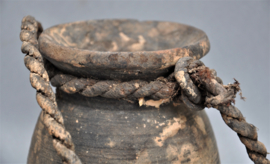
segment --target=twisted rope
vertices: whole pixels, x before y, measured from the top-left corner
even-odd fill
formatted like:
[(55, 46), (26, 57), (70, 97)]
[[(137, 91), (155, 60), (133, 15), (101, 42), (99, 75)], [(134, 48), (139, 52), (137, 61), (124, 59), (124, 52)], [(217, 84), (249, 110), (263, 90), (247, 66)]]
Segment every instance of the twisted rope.
[[(201, 61), (195, 60), (189, 57), (185, 57), (178, 60), (175, 69), (175, 78), (179, 83), (183, 93), (184, 103), (187, 103), (190, 108), (197, 110), (199, 105), (196, 105), (202, 101), (202, 96), (205, 102), (203, 102), (206, 107), (213, 107), (219, 110), (225, 123), (233, 130), (237, 133), (241, 141), (246, 147), (249, 157), (255, 164), (270, 164), (270, 160), (266, 159), (267, 152), (266, 148), (263, 143), (257, 140), (257, 131), (255, 126), (251, 124), (247, 123), (240, 110), (233, 105), (235, 96), (240, 89), (239, 82), (235, 80), (235, 83), (223, 87), (222, 82), (219, 78), (217, 78), (215, 73), (207, 67), (206, 68)], [(199, 94), (200, 92), (205, 94), (203, 96)]]
[(54, 86), (59, 88), (65, 92), (70, 94), (79, 93), (84, 96), (91, 97), (101, 96), (101, 97), (117, 99), (124, 98), (131, 100), (147, 97), (156, 100), (168, 98), (172, 98), (176, 91), (177, 83), (170, 81), (162, 76), (154, 81), (150, 82), (139, 80), (134, 80), (126, 82), (122, 82), (113, 80), (109, 80), (101, 81), (93, 79), (87, 78), (78, 78), (74, 76), (60, 73), (51, 78), (51, 84)]
[(39, 105), (42, 109), (41, 119), (43, 122), (49, 133), (53, 138), (53, 145), (59, 155), (62, 159), (63, 163), (72, 164), (81, 164), (81, 162), (74, 150), (74, 145), (71, 136), (69, 132), (65, 130), (63, 117), (61, 113), (58, 109), (57, 104), (55, 100), (55, 95), (51, 88), (48, 74), (44, 67), (44, 61), (38, 49), (38, 43), (37, 39), (39, 35), (42, 31), (42, 27), (40, 23), (30, 16), (23, 17), (21, 28), (20, 38), (23, 43), (21, 48), (22, 52), (26, 54), (24, 61), (26, 66), (30, 71), (30, 80), (32, 87), (36, 89), (36, 98)]
[(257, 141), (257, 134), (255, 126), (246, 122), (240, 110), (233, 106), (235, 95), (240, 89), (238, 81), (233, 84), (227, 85), (223, 85), (221, 79), (216, 76), (216, 71), (208, 69), (200, 60), (195, 60), (190, 57), (180, 58), (176, 64), (174, 73), (167, 78), (161, 77), (152, 82), (148, 82), (140, 80), (135, 80), (127, 82), (123, 82), (111, 80), (101, 81), (88, 78), (79, 78), (71, 75), (65, 74), (56, 69), (51, 63), (43, 59), (38, 49), (38, 43), (37, 38), (42, 31), (42, 27), (40, 23), (36, 21), (33, 17), (29, 16), (22, 19), (21, 33), (20, 37), (23, 42), (22, 47), (22, 52), (27, 54), (24, 59), (26, 67), (30, 70), (30, 79), (31, 85), (37, 90), (36, 99), (42, 110), (41, 118), (49, 133), (53, 138), (53, 145), (65, 164), (81, 164), (79, 157), (75, 154), (74, 147), (70, 134), (65, 130), (63, 118), (61, 113), (58, 109), (55, 99), (55, 95), (52, 90), (49, 83), (51, 78), (51, 84), (70, 94), (79, 93), (85, 96), (90, 97), (101, 96), (107, 98), (114, 98), (140, 99), (146, 97), (157, 100), (162, 99), (168, 99), (172, 100), (177, 94), (181, 87), (181, 100), (191, 109), (196, 111), (200, 110), (204, 107), (213, 107), (219, 110), (225, 123), (233, 130), (237, 133), (241, 141), (246, 147), (250, 159), (256, 164), (270, 164), (269, 160), (266, 159), (267, 151), (263, 143)]

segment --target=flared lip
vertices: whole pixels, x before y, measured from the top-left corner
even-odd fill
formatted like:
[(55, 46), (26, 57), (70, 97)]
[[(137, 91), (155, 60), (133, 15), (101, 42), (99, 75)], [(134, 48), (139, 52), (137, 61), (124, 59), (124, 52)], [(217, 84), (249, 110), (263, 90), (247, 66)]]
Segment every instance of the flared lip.
[[(53, 28), (60, 28), (65, 25), (69, 25), (86, 22), (84, 21), (75, 22), (57, 25), (47, 29), (42, 32), (39, 38), (39, 48), (43, 56), (50, 61), (61, 70), (65, 72), (80, 76), (84, 76), (88, 77), (97, 76), (98, 78), (105, 79), (129, 78), (134, 79), (133, 78), (145, 75), (145, 79), (149, 76), (154, 78), (164, 74), (169, 69), (174, 66), (178, 59), (187, 56), (193, 57), (195, 59), (200, 59), (208, 53), (210, 49), (210, 44), (207, 35), (201, 30), (191, 26), (177, 23), (179, 25), (194, 30), (194, 33), (199, 34), (199, 38), (191, 43), (182, 46), (169, 49), (150, 51), (118, 52), (102, 51), (93, 51), (85, 49), (74, 48), (57, 44), (53, 40), (52, 36), (50, 35), (49, 30)], [(101, 75), (96, 72), (103, 73), (100, 71), (105, 71), (108, 75)], [(120, 72), (121, 77), (117, 76)], [(124, 19), (127, 20), (135, 20), (133, 19)], [(165, 22), (163, 21), (154, 21), (157, 22)], [(116, 21), (120, 19), (112, 19)], [(172, 22), (167, 22), (170, 23), (176, 23)]]

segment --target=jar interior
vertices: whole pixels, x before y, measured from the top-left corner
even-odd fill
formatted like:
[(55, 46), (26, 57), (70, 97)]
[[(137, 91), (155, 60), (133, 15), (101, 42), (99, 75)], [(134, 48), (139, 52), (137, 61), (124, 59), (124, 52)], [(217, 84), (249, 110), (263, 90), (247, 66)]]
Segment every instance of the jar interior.
[(73, 48), (85, 49), (93, 51), (127, 52), (142, 51), (152, 51), (176, 48), (179, 47), (183, 47), (186, 45), (194, 44), (198, 40), (206, 35), (202, 31), (193, 27), (181, 24), (171, 22), (151, 21), (140, 21), (129, 19), (116, 19), (114, 20), (98, 20), (77, 22), (58, 25), (48, 29), (53, 42), (60, 45)]

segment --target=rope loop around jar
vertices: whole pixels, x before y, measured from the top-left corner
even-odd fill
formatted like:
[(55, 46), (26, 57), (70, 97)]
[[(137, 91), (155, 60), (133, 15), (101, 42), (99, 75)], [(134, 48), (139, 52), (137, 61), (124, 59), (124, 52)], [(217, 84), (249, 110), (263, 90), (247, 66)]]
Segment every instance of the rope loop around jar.
[(42, 25), (31, 16), (25, 16), (22, 21), (20, 39), (23, 41), (21, 51), (26, 54), (24, 59), (26, 67), (30, 70), (30, 79), (31, 85), (37, 90), (36, 98), (38, 103), (42, 109), (42, 120), (53, 140), (53, 145), (57, 152), (61, 158), (63, 163), (68, 164), (80, 164), (82, 163), (75, 151), (75, 147), (70, 134), (65, 128), (63, 117), (57, 106), (55, 98), (55, 94), (50, 86), (50, 82), (54, 86), (69, 94), (77, 93), (89, 97), (101, 96), (106, 98), (123, 99), (133, 103), (137, 101), (140, 106), (145, 105), (149, 105), (148, 101), (157, 101), (155, 107), (159, 108), (160, 105), (173, 101), (181, 101), (190, 109), (196, 111), (201, 110), (205, 107), (213, 107), (219, 110), (225, 123), (233, 130), (237, 133), (241, 141), (246, 147), (249, 156), (252, 161), (257, 164), (270, 164), (269, 160), (266, 159), (267, 151), (263, 143), (257, 141), (257, 132), (255, 126), (246, 122), (240, 110), (233, 105), (237, 92), (240, 91), (240, 84), (236, 79), (234, 84), (223, 85), (222, 80), (217, 76), (216, 71), (207, 67), (200, 60), (196, 60), (191, 57), (184, 57), (179, 59), (176, 64), (174, 72), (167, 77), (160, 77), (155, 80), (150, 82), (141, 80), (135, 80), (123, 82), (115, 80), (99, 80), (95, 79), (78, 77), (63, 73), (53, 66), (50, 62), (43, 58), (39, 51), (38, 40), (39, 35), (42, 31)]

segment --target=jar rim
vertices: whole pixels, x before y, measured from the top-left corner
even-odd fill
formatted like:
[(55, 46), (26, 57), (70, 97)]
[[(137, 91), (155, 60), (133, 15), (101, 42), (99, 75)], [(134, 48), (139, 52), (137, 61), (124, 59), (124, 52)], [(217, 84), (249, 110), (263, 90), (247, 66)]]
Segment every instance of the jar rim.
[[(77, 76), (94, 77), (101, 79), (119, 79), (123, 80), (128, 79), (147, 79), (151, 80), (161, 76), (167, 76), (174, 66), (178, 59), (189, 55), (195, 59), (200, 59), (208, 53), (210, 48), (210, 44), (207, 35), (201, 30), (191, 26), (172, 22), (158, 21), (139, 21), (132, 19), (106, 19), (104, 20), (81, 21), (57, 25), (47, 29), (42, 32), (39, 38), (39, 48), (43, 56), (58, 68), (63, 71)], [(83, 28), (88, 28), (90, 25), (94, 27), (104, 24), (104, 29), (106, 25), (110, 26), (113, 22), (125, 22), (133, 24), (137, 23), (137, 27), (143, 26), (146, 27), (145, 24), (156, 24), (156, 26), (163, 25), (163, 29), (166, 33), (167, 28), (174, 28), (180, 35), (174, 35), (170, 34), (169, 39), (175, 40), (182, 35), (185, 40), (184, 36), (190, 40), (184, 44), (178, 47), (148, 51), (141, 50), (137, 51), (100, 51), (84, 49), (74, 46), (69, 46), (77, 42), (67, 44), (66, 36), (73, 34), (73, 38), (78, 38), (79, 31), (85, 32)], [(172, 44), (172, 41), (167, 41)], [(81, 40), (74, 40), (78, 42)], [(116, 30), (112, 28), (111, 30)]]

